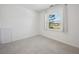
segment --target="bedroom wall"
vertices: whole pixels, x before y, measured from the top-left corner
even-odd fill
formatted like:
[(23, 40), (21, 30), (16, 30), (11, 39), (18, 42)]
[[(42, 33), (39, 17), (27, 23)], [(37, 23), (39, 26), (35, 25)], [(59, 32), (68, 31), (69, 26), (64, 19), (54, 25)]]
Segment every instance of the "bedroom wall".
[(18, 5), (0, 5), (0, 37), (1, 35), (0, 40), (1, 43), (6, 43), (17, 40), (25, 38), (28, 38), (39, 34), (39, 16), (38, 18), (39, 14), (37, 12), (33, 11)]
[(41, 16), (40, 21), (40, 29), (41, 35), (45, 36), (52, 39), (65, 43), (79, 48), (79, 25), (78, 27), (79, 23), (79, 5), (78, 4), (74, 5), (76, 4), (72, 5), (74, 4), (69, 4), (71, 5), (67, 5), (67, 19), (68, 23), (67, 21), (68, 25), (67, 23), (68, 27), (68, 31), (66, 32), (61, 32), (49, 31), (45, 29), (45, 21), (44, 23), (45, 20), (44, 19), (45, 11), (42, 11), (40, 14), (40, 18)]

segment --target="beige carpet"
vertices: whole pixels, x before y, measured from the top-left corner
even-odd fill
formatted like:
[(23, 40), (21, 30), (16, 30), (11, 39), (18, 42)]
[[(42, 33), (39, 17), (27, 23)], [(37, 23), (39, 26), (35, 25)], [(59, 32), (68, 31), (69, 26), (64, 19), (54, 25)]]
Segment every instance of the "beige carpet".
[(52, 39), (49, 39), (45, 37), (41, 36), (35, 36), (27, 39), (19, 40), (18, 40), (14, 42), (9, 43), (1, 45), (0, 46), (0, 54), (72, 54), (77, 53), (75, 54), (79, 53), (79, 49), (68, 45), (66, 44), (64, 44), (60, 42), (56, 41)]

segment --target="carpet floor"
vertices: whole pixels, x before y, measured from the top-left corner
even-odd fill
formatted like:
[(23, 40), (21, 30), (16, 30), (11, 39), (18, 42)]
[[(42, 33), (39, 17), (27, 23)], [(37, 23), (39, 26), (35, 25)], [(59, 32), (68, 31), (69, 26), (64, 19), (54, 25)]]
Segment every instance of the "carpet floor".
[(73, 47), (69, 45), (56, 41), (52, 39), (51, 39), (38, 35), (39, 36), (35, 36), (27, 39), (18, 40), (13, 42), (0, 45), (0, 54), (78, 54), (79, 52), (79, 48)]

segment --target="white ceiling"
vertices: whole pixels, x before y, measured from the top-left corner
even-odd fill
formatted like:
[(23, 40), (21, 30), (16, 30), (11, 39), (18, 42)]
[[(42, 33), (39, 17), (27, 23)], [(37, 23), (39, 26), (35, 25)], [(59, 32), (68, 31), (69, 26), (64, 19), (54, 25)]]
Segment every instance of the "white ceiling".
[(49, 8), (50, 4), (23, 4), (25, 5), (21, 5), (24, 7), (30, 9), (37, 11), (39, 11), (43, 10), (47, 8)]
[(9, 5), (14, 6), (14, 5), (18, 6), (22, 6), (22, 7), (30, 9), (36, 11), (41, 11), (50, 7), (51, 4), (2, 4), (5, 5)]

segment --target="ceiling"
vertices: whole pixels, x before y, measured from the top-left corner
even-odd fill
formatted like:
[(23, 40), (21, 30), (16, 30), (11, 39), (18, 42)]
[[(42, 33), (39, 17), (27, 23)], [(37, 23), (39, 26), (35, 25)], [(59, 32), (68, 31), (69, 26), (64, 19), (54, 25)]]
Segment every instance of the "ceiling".
[(26, 4), (22, 5), (23, 7), (36, 11), (41, 11), (45, 9), (50, 7), (50, 4)]
[[(36, 11), (41, 11), (50, 7), (52, 5), (50, 4), (4, 4), (2, 5), (7, 5), (14, 6), (14, 5), (18, 6), (22, 6), (22, 7), (30, 9)], [(1, 5), (0, 4), (0, 6), (1, 6)]]

